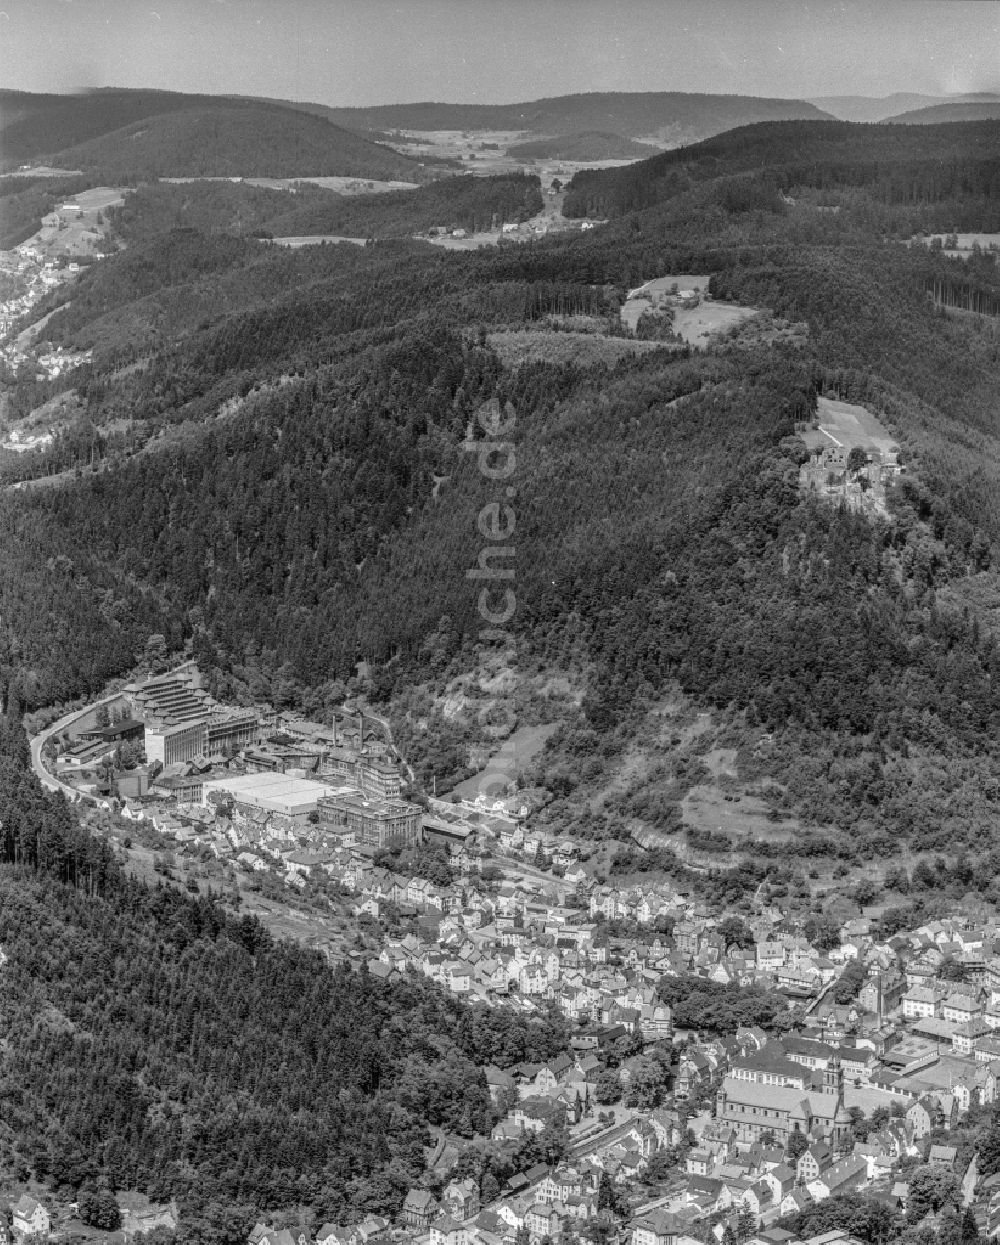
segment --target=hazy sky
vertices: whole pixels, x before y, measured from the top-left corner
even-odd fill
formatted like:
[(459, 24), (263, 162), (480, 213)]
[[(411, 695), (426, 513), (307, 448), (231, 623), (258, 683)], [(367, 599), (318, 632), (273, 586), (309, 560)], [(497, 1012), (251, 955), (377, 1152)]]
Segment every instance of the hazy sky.
[(1000, 88), (1000, 4), (992, 0), (0, 0), (0, 86), (37, 91), (116, 85), (261, 95), (334, 104), (363, 104), (419, 100), (508, 102), (587, 90), (677, 90), (803, 97), (834, 94), (883, 94), (903, 90), (937, 94)]

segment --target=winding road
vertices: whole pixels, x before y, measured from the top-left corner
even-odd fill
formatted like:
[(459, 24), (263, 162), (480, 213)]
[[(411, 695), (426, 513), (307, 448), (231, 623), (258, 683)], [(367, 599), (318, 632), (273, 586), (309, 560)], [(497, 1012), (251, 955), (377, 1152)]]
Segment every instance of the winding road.
[(51, 737), (59, 734), (76, 721), (102, 704), (109, 704), (120, 697), (120, 691), (116, 692), (64, 716), (35, 736), (30, 739), (30, 747), (32, 767), (39, 780), (45, 788), (51, 791), (58, 791), (72, 801), (78, 799), (79, 793), (75, 788), (61, 781), (50, 773), (43, 763), (42, 754), (45, 745)]

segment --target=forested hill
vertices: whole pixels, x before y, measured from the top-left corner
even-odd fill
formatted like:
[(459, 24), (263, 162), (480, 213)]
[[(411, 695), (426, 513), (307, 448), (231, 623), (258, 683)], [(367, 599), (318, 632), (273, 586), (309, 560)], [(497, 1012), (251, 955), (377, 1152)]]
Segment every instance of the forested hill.
[[(489, 1131), (496, 1115), (481, 1066), (544, 1060), (564, 1051), (568, 1040), (561, 1018), (547, 1012), (529, 1022), (515, 1013), (468, 1006), (421, 977), (390, 984), (271, 937), (255, 920), (234, 918), (173, 888), (148, 889), (122, 875), (107, 848), (78, 828), (63, 798), (44, 794), (31, 771), (21, 723), (0, 716), (0, 939), (7, 956), (0, 988), (2, 1027), (3, 1160), (72, 1199), (81, 1187), (137, 1188), (158, 1199), (178, 1198), (182, 1210), (181, 1241), (244, 1241), (255, 1219), (266, 1209), (306, 1204), (320, 1221), (341, 1221), (347, 1211), (396, 1214), (410, 1185), (422, 1173), (432, 1125), (464, 1137)], [(542, 1153), (527, 1147), (526, 1166)]]
[(40, 158), (123, 128), (148, 117), (183, 109), (227, 106), (227, 102), (211, 96), (188, 95), (174, 92), (127, 89), (104, 89), (72, 94), (39, 94), (8, 90), (0, 91), (0, 149), (5, 167), (13, 167), (29, 161), (39, 162)]
[[(781, 739), (770, 773), (807, 824), (834, 819), (858, 853), (903, 840), (936, 851), (992, 833), (992, 792), (1000, 788), (993, 622), (988, 609), (1000, 522), (1000, 448), (995, 433), (995, 316), (946, 314), (934, 304), (998, 306), (998, 270), (989, 254), (960, 260), (900, 241), (934, 225), (970, 229), (995, 210), (996, 158), (983, 151), (991, 126), (951, 128), (952, 158), (911, 165), (915, 130), (826, 124), (795, 126), (794, 156), (813, 184), (780, 195), (767, 160), (781, 136), (765, 125), (709, 145), (700, 181), (591, 233), (459, 255), (404, 241), (290, 252), (251, 239), (186, 229), (150, 235), (133, 219), (134, 244), (85, 273), (45, 330), (57, 344), (95, 347), (94, 362), (71, 379), (86, 409), (46, 455), (20, 455), (7, 478), (67, 470), (62, 485), (0, 497), (0, 678), (32, 708), (90, 690), (133, 663), (153, 630), (175, 651), (190, 642), (219, 695), (324, 713), (341, 701), (361, 655), (373, 668), (368, 694), (382, 701), (466, 675), (475, 661), (476, 600), (465, 574), (480, 552), (475, 517), (492, 496), (461, 443), (481, 404), (495, 398), (516, 408), (518, 638), (526, 664), (570, 673), (586, 688), (582, 713), (544, 778), (565, 795), (623, 751), (643, 707), (674, 684), (704, 707), (742, 715)], [(714, 293), (804, 325), (797, 346), (754, 336), (694, 353), (675, 344), (609, 367), (600, 362), (627, 289), (655, 275), (712, 272)], [(909, 473), (888, 496), (890, 522), (838, 515), (799, 493), (797, 424), (809, 423), (821, 394), (871, 405), (903, 447)], [(424, 773), (462, 774), (468, 745), (434, 717)], [(506, 367), (495, 335), (512, 328), (536, 345), (524, 366)], [(28, 377), (10, 395), (20, 411), (51, 392)], [(132, 202), (168, 221), (168, 193)], [(669, 825), (685, 789), (677, 786), (656, 814)], [(231, 217), (240, 187), (228, 187), (221, 211)], [(561, 362), (567, 339), (579, 348), (575, 364)], [(897, 139), (902, 162), (885, 163)]]
[(565, 215), (613, 217), (648, 207), (676, 195), (695, 184), (739, 173), (765, 174), (764, 183), (773, 190), (793, 191), (797, 187), (837, 190), (859, 188), (893, 203), (934, 202), (953, 197), (996, 202), (1000, 196), (996, 155), (1000, 142), (1000, 123), (985, 121), (958, 127), (946, 125), (909, 131), (896, 126), (864, 127), (842, 122), (800, 122), (765, 124), (730, 131), (689, 148), (664, 153), (624, 168), (580, 171), (572, 179), (564, 208)]
[(901, 92), (882, 97), (848, 96), (813, 97), (810, 102), (837, 119), (854, 122), (877, 122), (909, 112), (941, 105), (990, 102), (1000, 101), (1000, 97), (994, 93), (971, 93), (949, 96), (940, 96)]
[(417, 180), (418, 161), (306, 113), (274, 105), (232, 104), (180, 109), (147, 118), (51, 154), (49, 160), (58, 167), (82, 170), (103, 181), (116, 183), (172, 176), (260, 176), (281, 177), (342, 175), (387, 180)]
[(896, 124), (922, 125), (991, 120), (1000, 120), (1000, 97), (991, 101), (944, 103), (909, 111), (895, 115), (887, 119), (887, 123)]
[(691, 142), (734, 127), (759, 121), (804, 118), (819, 119), (826, 115), (814, 105), (797, 100), (742, 96), (665, 92), (633, 93), (597, 93), (562, 96), (506, 105), (422, 103), (386, 105), (368, 108), (332, 108), (326, 112), (332, 121), (347, 128), (366, 131), (405, 130), (524, 130), (538, 135), (573, 134), (594, 131), (636, 138), (657, 134), (670, 141)]

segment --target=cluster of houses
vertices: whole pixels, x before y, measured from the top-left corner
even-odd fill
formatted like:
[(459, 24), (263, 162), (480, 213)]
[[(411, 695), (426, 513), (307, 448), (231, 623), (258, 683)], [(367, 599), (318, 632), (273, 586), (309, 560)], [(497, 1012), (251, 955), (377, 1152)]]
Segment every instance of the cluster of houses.
[[(756, 943), (737, 953), (720, 944), (719, 924), (686, 898), (659, 888), (644, 894), (591, 887), (585, 905), (566, 905), (562, 878), (549, 896), (507, 883), (488, 896), (474, 892), (442, 919), (437, 944), (389, 937), (368, 972), (425, 972), (453, 991), (499, 1005), (529, 1008), (552, 1000), (577, 1020), (570, 1053), (544, 1064), (484, 1069), (492, 1098), (506, 1109), (491, 1138), (497, 1145), (543, 1129), (555, 1117), (567, 1120), (572, 1141), (564, 1166), (522, 1172), (487, 1205), (471, 1180), (453, 1180), (439, 1196), (423, 1185), (410, 1190), (397, 1223), (382, 1233), (403, 1231), (430, 1245), (532, 1245), (573, 1235), (607, 1211), (597, 1206), (602, 1181), (609, 1179), (632, 1203), (631, 1217), (612, 1226), (636, 1245), (676, 1245), (750, 1221), (761, 1245), (786, 1245), (794, 1239), (777, 1221), (831, 1197), (857, 1193), (905, 1214), (909, 1192), (907, 1172), (916, 1162), (951, 1172), (985, 1235), (1000, 1235), (1000, 1192), (978, 1178), (975, 1157), (959, 1145), (962, 1119), (974, 1105), (997, 1102), (1000, 1062), (993, 1030), (1000, 1027), (1000, 929), (962, 916), (879, 940), (864, 917), (845, 922), (838, 946), (820, 952), (773, 911), (751, 921)], [(780, 1036), (754, 1027), (714, 1036), (674, 1029), (670, 1010), (651, 988), (664, 974), (691, 973), (717, 980), (776, 984), (788, 965), (808, 975), (814, 994), (786, 990), (796, 1027)], [(612, 1070), (625, 1094), (642, 1054), (608, 1065), (605, 1045), (619, 1033), (673, 1048), (667, 1093), (655, 1107), (623, 1106), (595, 1115), (595, 1086)], [(380, 895), (390, 904), (398, 878), (363, 868), (354, 879), (363, 903)], [(831, 988), (850, 965), (859, 984), (855, 999), (837, 1004)], [(600, 936), (608, 920), (636, 922), (635, 938)], [(643, 924), (673, 915), (673, 935), (640, 936)], [(327, 1227), (341, 1245), (358, 1245), (349, 1228)]]
[(0, 275), (3, 281), (3, 297), (0, 301), (0, 360), (14, 372), (30, 361), (37, 366), (39, 375), (53, 377), (81, 360), (66, 352), (50, 351), (42, 359), (35, 356), (23, 340), (11, 335), (13, 330), (24, 321), (43, 298), (65, 281), (74, 279), (80, 270), (77, 262), (61, 267), (51, 260), (46, 260), (40, 251), (29, 244), (24, 244), (15, 251), (4, 254)]
[[(787, 1245), (775, 1223), (810, 1204), (852, 1191), (904, 1211), (909, 1197), (905, 1170), (915, 1161), (951, 1168), (984, 1225), (1000, 1227), (1000, 1205), (977, 1196), (976, 1171), (951, 1137), (974, 1105), (1000, 1102), (1000, 928), (970, 901), (960, 914), (887, 937), (864, 915), (816, 926), (763, 901), (738, 926), (668, 879), (622, 888), (592, 879), (574, 842), (532, 830), (521, 810), (433, 801), (422, 819), (421, 837), (447, 850), (450, 869), (431, 880), (419, 869), (389, 868), (379, 845), (297, 813), (247, 817), (220, 801), (188, 805), (177, 799), (149, 819), (179, 842), (212, 847), (221, 858), (274, 870), (294, 889), (317, 877), (334, 881), (366, 934), (367, 947), (348, 951), (356, 969), (388, 979), (416, 972), (469, 1001), (531, 1013), (556, 1007), (572, 1022), (570, 1050), (546, 1063), (483, 1068), (497, 1120), (489, 1144), (506, 1147), (555, 1123), (569, 1127), (570, 1147), (563, 1166), (524, 1171), (489, 1198), (468, 1178), (412, 1188), (394, 1225), (371, 1216), (354, 1225), (327, 1225), (314, 1239), (353, 1245), (404, 1233), (426, 1245), (531, 1245), (575, 1233), (603, 1213), (598, 1193), (609, 1180), (631, 1204), (631, 1245), (670, 1245), (670, 1238), (703, 1237), (706, 1221), (722, 1229), (750, 1216), (765, 1245)], [(763, 987), (788, 1001), (776, 1033), (737, 1025), (731, 1034), (700, 1030), (694, 1017), (679, 1026), (665, 1000), (674, 977), (700, 978), (713, 988)], [(261, 1227), (252, 1245), (299, 1245), (294, 1229)], [(634, 1093), (654, 1060), (664, 1074), (651, 1095)], [(354, 765), (363, 763), (364, 723), (358, 725)], [(365, 781), (382, 783), (392, 776), (376, 766)], [(299, 761), (303, 743), (277, 745)], [(445, 1162), (434, 1170), (446, 1180), (453, 1174)]]

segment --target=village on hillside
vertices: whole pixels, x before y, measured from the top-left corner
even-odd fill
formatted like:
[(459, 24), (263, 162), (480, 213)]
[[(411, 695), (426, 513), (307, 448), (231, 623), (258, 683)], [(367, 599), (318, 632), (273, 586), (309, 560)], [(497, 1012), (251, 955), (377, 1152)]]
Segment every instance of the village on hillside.
[[(328, 726), (270, 710), (222, 706), (209, 695), (193, 662), (178, 669), (138, 680), (48, 729), (34, 743), (47, 782), (134, 832), (152, 834), (176, 860), (212, 860), (224, 874), (265, 878), (292, 900), (306, 891), (349, 913), (355, 938), (320, 949), (377, 978), (420, 974), (468, 1001), (542, 1017), (560, 1015), (569, 1035), (567, 1052), (548, 1062), (482, 1069), (498, 1122), (478, 1146), (515, 1149), (533, 1134), (551, 1161), (534, 1163), (500, 1187), (462, 1170), (460, 1139), (442, 1135), (429, 1159), (428, 1181), (410, 1190), (397, 1223), (375, 1215), (356, 1223), (327, 1225), (313, 1238), (285, 1226), (258, 1225), (249, 1245), (363, 1245), (386, 1238), (428, 1245), (541, 1245), (584, 1237), (598, 1244), (683, 1245), (687, 1242), (852, 1245), (849, 1233), (795, 1233), (780, 1225), (833, 1197), (857, 1196), (917, 1224), (958, 1207), (971, 1234), (1000, 1235), (1000, 1174), (981, 1170), (970, 1131), (1000, 1095), (1000, 928), (987, 910), (967, 904), (953, 916), (886, 936), (875, 918), (805, 920), (764, 896), (747, 916), (711, 910), (695, 892), (661, 875), (642, 885), (614, 885), (584, 869), (578, 843), (539, 834), (519, 800), (431, 800), (413, 791), (384, 721), (346, 706)], [(15, 1206), (14, 1231), (23, 1235), (47, 1208)]]

